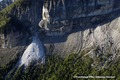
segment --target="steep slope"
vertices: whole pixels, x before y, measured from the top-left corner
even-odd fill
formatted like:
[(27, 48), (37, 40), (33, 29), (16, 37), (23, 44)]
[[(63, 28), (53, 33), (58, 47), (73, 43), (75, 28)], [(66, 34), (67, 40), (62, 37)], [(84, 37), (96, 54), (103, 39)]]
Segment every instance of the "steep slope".
[(100, 0), (87, 0), (89, 1), (83, 0), (69, 0), (71, 1), (65, 0), (34, 0), (36, 1), (30, 0), (19, 0), (9, 6), (5, 9), (0, 12), (0, 31), (1, 29), (0, 46), (2, 48), (11, 48), (17, 46), (25, 46), (31, 43), (31, 36), (36, 33), (39, 33), (40, 38), (42, 43), (44, 43), (45, 49), (46, 54), (58, 54), (62, 57), (74, 52), (75, 53), (87, 52), (93, 58), (100, 55), (101, 54), (108, 54), (106, 53), (112, 54), (113, 59), (116, 59), (115, 55), (118, 55), (119, 51), (119, 25), (120, 1), (118, 0), (104, 0), (106, 1)]
[[(108, 75), (115, 75), (119, 78), (118, 70), (119, 70), (120, 47), (120, 19), (120, 0), (33, 0), (17, 0), (16, 2), (10, 5), (1, 11), (0, 12), (0, 60), (8, 60), (0, 63), (4, 64), (2, 66), (0, 65), (0, 71), (4, 73), (0, 73), (0, 79), (3, 79), (7, 73), (8, 79), (16, 79), (20, 76), (21, 79), (26, 79), (30, 78), (34, 80), (38, 76), (42, 79), (52, 79), (59, 80), (59, 79), (63, 80), (62, 76), (66, 79), (74, 79), (70, 77), (72, 77), (75, 75), (83, 74), (100, 75), (98, 74), (104, 75), (104, 74)], [(20, 57), (20, 66), (24, 65), (29, 67), (24, 73), (22, 66), (17, 69), (14, 67), (16, 62)], [(40, 61), (44, 63), (45, 55), (53, 55), (51, 56), (47, 56), (46, 62), (48, 62), (44, 65), (38, 64), (40, 65), (35, 65), (29, 66), (30, 64), (31, 62), (35, 63)], [(12, 64), (11, 56), (16, 57), (17, 54), (20, 54), (19, 58), (15, 59)], [(32, 35), (38, 34), (37, 38), (32, 41)], [(3, 67), (7, 64), (8, 66), (10, 63), (10, 67)], [(28, 46), (24, 52), (23, 51), (28, 44)], [(63, 58), (55, 57), (58, 55)], [(36, 72), (38, 69), (41, 74)], [(14, 69), (10, 71), (11, 67)], [(107, 74), (107, 70), (109, 73)]]
[[(97, 48), (99, 45), (100, 49), (103, 49), (100, 51), (106, 51), (107, 49), (107, 47), (112, 50), (113, 48), (113, 51), (120, 48), (119, 35), (120, 25), (119, 23), (120, 19), (119, 17), (114, 20), (105, 24), (100, 25), (93, 29), (94, 28), (86, 29), (87, 30), (72, 33), (68, 36), (67, 37), (66, 41), (64, 42), (55, 43), (55, 45), (53, 42), (53, 51), (54, 53), (59, 52), (64, 55), (64, 53), (77, 52), (84, 50), (92, 51), (90, 50), (94, 49), (93, 50)], [(53, 40), (57, 38), (55, 38), (56, 37), (52, 38), (51, 43), (52, 41)], [(65, 38), (63, 37), (59, 38), (61, 39)], [(51, 45), (50, 47), (47, 49), (50, 49)]]
[[(84, 50), (90, 51), (99, 47), (104, 49), (103, 52), (103, 54), (105, 49), (105, 52), (109, 44), (109, 48), (112, 49), (112, 46), (116, 46), (119, 48), (117, 45), (119, 40), (115, 40), (119, 36), (115, 35), (114, 36), (115, 30), (117, 35), (119, 35), (118, 30), (119, 32), (119, 24), (120, 2), (117, 0), (104, 0), (106, 1), (100, 0), (102, 1), (96, 0), (90, 0), (86, 1), (82, 0), (81, 1), (77, 0), (71, 1), (63, 0), (59, 0), (51, 1), (45, 0), (43, 7), (42, 19), (39, 24), (39, 25), (43, 30), (47, 36), (45, 37), (43, 37), (43, 42), (46, 44), (48, 53), (59, 53), (63, 55), (65, 55), (68, 53), (73, 52), (78, 53)], [(60, 35), (64, 35), (62, 37), (58, 36)], [(51, 36), (53, 36), (54, 37), (49, 37)]]
[(102, 63), (102, 60), (99, 65), (100, 66), (104, 67), (104, 66), (107, 62), (116, 60), (117, 59), (119, 55), (120, 45), (119, 37), (120, 33), (119, 34), (120, 27), (120, 23), (119, 25), (120, 17), (119, 19), (120, 13), (120, 4), (118, 0), (110, 0), (100, 1), (96, 0), (96, 2), (92, 0), (82, 2), (82, 0), (78, 2), (77, 1), (79, 0), (74, 1), (60, 0), (54, 0), (56, 1), (49, 0), (51, 1), (46, 1), (43, 6), (43, 10), (42, 19), (39, 24), (39, 25), (43, 30), (46, 36), (43, 36), (43, 41), (45, 44), (46, 50), (48, 55), (55, 54), (57, 54), (63, 57), (70, 54), (71, 53), (77, 53), (81, 54), (81, 53), (85, 56), (89, 55), (90, 56), (93, 58), (95, 63), (96, 63), (96, 58), (105, 58), (105, 59)]

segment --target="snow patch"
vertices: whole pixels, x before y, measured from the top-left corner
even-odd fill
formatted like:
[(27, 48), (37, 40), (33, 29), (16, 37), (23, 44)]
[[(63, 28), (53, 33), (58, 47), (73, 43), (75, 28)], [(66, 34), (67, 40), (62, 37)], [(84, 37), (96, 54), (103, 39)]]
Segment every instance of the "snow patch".
[(36, 37), (34, 37), (32, 42), (27, 48), (23, 54), (20, 60), (20, 61), (19, 65), (22, 66), (22, 65), (27, 66), (33, 61), (41, 61), (42, 64), (46, 63), (45, 62), (45, 56), (43, 46), (39, 39)]

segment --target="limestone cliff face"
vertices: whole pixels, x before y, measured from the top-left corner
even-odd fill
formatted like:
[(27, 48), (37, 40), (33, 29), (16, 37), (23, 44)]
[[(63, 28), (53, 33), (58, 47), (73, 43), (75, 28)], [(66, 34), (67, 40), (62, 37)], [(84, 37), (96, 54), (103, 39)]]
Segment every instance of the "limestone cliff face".
[[(108, 14), (116, 11), (120, 9), (120, 1), (116, 0), (68, 0), (70, 1), (66, 0), (45, 0), (44, 3), (42, 13), (42, 19), (39, 24), (41, 28), (43, 28), (48, 36), (57, 35), (55, 36), (60, 35), (64, 35), (64, 34), (69, 32), (73, 29), (72, 28), (83, 26), (89, 26), (94, 24), (95, 23), (99, 23), (108, 18), (109, 18), (109, 19), (113, 17)], [(109, 15), (109, 17), (107, 16)]]
[[(42, 38), (46, 48), (46, 53), (49, 54), (58, 54), (62, 56), (63, 57), (71, 53), (88, 53), (83, 55), (85, 56), (90, 55), (93, 59), (98, 57), (105, 58), (106, 58), (106, 60), (99, 64), (106, 64), (107, 62), (116, 60), (119, 56), (120, 44), (120, 23), (119, 25), (120, 19), (120, 1), (116, 0), (70, 0), (49, 0), (44, 3), (43, 8), (42, 19), (39, 24), (39, 25), (43, 30), (44, 31), (46, 36), (45, 36)], [(112, 56), (107, 57), (104, 55), (108, 55), (108, 54)]]

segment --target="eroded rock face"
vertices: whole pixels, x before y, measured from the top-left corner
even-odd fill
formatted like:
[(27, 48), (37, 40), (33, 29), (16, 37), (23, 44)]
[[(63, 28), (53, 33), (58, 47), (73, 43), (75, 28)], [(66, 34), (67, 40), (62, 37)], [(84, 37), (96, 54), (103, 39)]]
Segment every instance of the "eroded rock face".
[(109, 17), (107, 16), (108, 14), (110, 19), (111, 18), (113, 17), (109, 15), (109, 14), (120, 9), (120, 1), (116, 0), (68, 0), (70, 1), (66, 0), (45, 0), (44, 3), (42, 13), (42, 19), (39, 24), (40, 27), (43, 28), (46, 33), (46, 35), (50, 36), (54, 36), (63, 35), (66, 33), (70, 32), (73, 28), (83, 26), (88, 26), (93, 23), (93, 24), (98, 22), (99, 23), (103, 21), (103, 20), (107, 20), (105, 19)]

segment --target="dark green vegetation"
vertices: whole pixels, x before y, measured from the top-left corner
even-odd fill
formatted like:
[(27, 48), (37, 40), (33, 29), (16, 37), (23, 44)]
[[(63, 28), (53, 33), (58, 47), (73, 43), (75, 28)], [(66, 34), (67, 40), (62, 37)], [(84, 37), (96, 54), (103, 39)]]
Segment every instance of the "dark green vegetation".
[[(83, 57), (79, 55), (75, 54), (72, 54), (64, 59), (61, 58), (57, 56), (52, 56), (54, 55), (47, 57), (46, 63), (47, 64), (43, 65), (38, 64), (33, 66), (34, 65), (30, 65), (30, 66), (26, 68), (26, 70), (22, 67), (18, 69), (14, 69), (9, 73), (7, 78), (6, 79), (6, 80), (10, 79), (15, 80), (19, 79), (22, 80), (78, 80), (80, 79), (76, 79), (72, 77), (76, 75), (79, 76), (89, 76), (87, 75), (96, 76), (116, 76), (116, 79), (119, 80), (120, 78), (120, 73), (119, 75), (120, 69), (120, 63), (119, 61), (120, 59), (118, 60), (113, 64), (109, 65), (109, 67), (104, 69), (98, 69), (91, 66), (91, 65), (93, 62), (93, 60), (87, 56), (85, 57)], [(0, 78), (3, 79), (3, 77), (8, 70), (9, 70), (11, 66), (7, 66), (9, 65), (5, 66), (1, 68), (0, 69)], [(15, 64), (14, 63), (14, 61), (9, 64), (11, 65)], [(113, 79), (102, 79), (104, 80), (115, 80)], [(96, 79), (91, 79), (94, 80), (98, 80)], [(101, 79), (97, 79), (100, 80), (101, 80)]]

